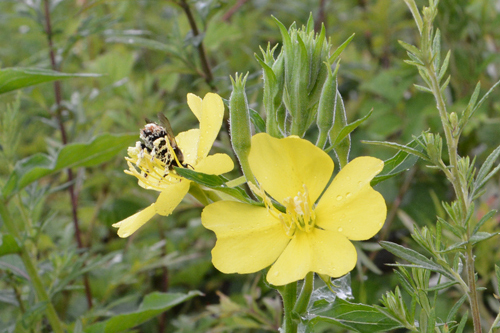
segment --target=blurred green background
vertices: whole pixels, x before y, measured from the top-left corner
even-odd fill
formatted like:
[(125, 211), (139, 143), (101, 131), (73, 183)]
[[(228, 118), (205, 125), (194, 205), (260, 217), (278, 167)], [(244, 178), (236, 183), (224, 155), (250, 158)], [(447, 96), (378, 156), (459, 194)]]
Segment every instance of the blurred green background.
[[(186, 93), (191, 92), (201, 96), (213, 90), (227, 100), (231, 92), (230, 75), (249, 72), (247, 91), (250, 106), (262, 113), (262, 73), (254, 56), (262, 48), (282, 41), (272, 14), (288, 27), (293, 21), (303, 26), (312, 12), (317, 24), (323, 22), (335, 48), (355, 32), (355, 38), (342, 54), (338, 79), (350, 123), (373, 110), (373, 114), (352, 136), (351, 158), (366, 155), (387, 159), (395, 153), (387, 148), (362, 144), (360, 140), (383, 140), (406, 143), (425, 130), (439, 131), (441, 126), (432, 95), (415, 90), (412, 84), (420, 82), (416, 69), (402, 61), (408, 57), (397, 40), (416, 43), (417, 31), (405, 3), (399, 0), (273, 1), (262, 0), (194, 1), (187, 2), (199, 32), (195, 34), (180, 1), (142, 0), (49, 0), (56, 69), (68, 73), (99, 73), (102, 77), (61, 80), (62, 116), (69, 143), (87, 142), (94, 136), (106, 133), (139, 133), (146, 117), (154, 120), (160, 111), (168, 117), (176, 134), (198, 125), (186, 102)], [(111, 160), (96, 167), (75, 169), (73, 182), (78, 200), (78, 217), (84, 249), (78, 249), (75, 242), (67, 175), (64, 171), (29, 186), (17, 198), (25, 208), (36, 232), (33, 248), (44, 283), (53, 293), (53, 301), (59, 316), (74, 330), (115, 314), (134, 310), (145, 295), (155, 291), (183, 292), (198, 290), (205, 293), (136, 328), (136, 332), (253, 332), (276, 331), (281, 321), (281, 304), (278, 295), (263, 282), (260, 275), (224, 275), (212, 267), (210, 253), (215, 241), (215, 235), (201, 226), (200, 214), (202, 207), (189, 195), (170, 217), (156, 217), (128, 239), (119, 239), (111, 225), (156, 201), (157, 193), (137, 186), (136, 179), (123, 173), (126, 166), (124, 148)], [(452, 50), (450, 66), (451, 83), (446, 93), (452, 111), (462, 112), (478, 80), (484, 94), (500, 77), (500, 5), (494, 0), (441, 0), (436, 24), (441, 31), (444, 51)], [(434, 226), (437, 215), (444, 216), (440, 201), (451, 199), (452, 192), (441, 174), (419, 162), (411, 170), (376, 186), (388, 202), (389, 214), (385, 229), (372, 241), (385, 240), (407, 243), (412, 224)], [(61, 134), (53, 114), (56, 102), (52, 82), (0, 96), (0, 114), (18, 100), (17, 127), (10, 137), (18, 136), (18, 146), (3, 139), (0, 169), (0, 186), (5, 183), (16, 161), (38, 152), (52, 152), (61, 146)], [(43, 0), (0, 1), (0, 67), (28, 67), (51, 68)], [(19, 259), (16, 255), (0, 256), (0, 332), (9, 332), (14, 326), (42, 329), (44, 325)], [(494, 91), (469, 124), (460, 146), (461, 155), (476, 156), (479, 164), (500, 142), (500, 96)], [(354, 301), (375, 305), (382, 294), (397, 284), (392, 268), (384, 265), (395, 260), (383, 251), (375, 255), (368, 251), (360, 266), (351, 273)], [(481, 243), (476, 254), (480, 286), (491, 288), (493, 265), (499, 261), (497, 240)], [(499, 207), (499, 179), (496, 175), (476, 207), (478, 216)], [(232, 155), (227, 128), (225, 124), (213, 149)], [(83, 269), (87, 270), (94, 307), (88, 310), (82, 279)], [(491, 297), (484, 295), (482, 305), (484, 314), (493, 318), (498, 310)], [(207, 78), (204, 73), (199, 51), (202, 43), (214, 79)], [(441, 300), (449, 309), (458, 296), (451, 291)], [(317, 332), (340, 332), (339, 328), (323, 327)], [(486, 228), (495, 229), (499, 221), (492, 220)], [(237, 168), (229, 176), (233, 179), (241, 174)]]

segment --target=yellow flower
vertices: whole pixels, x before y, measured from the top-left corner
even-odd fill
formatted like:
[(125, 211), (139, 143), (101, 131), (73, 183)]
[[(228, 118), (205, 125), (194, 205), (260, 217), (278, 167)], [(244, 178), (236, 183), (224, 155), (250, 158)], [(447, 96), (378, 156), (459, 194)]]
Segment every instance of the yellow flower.
[[(143, 150), (139, 141), (135, 147), (129, 147), (128, 152), (130, 158), (126, 158), (129, 166), (125, 172), (138, 178), (139, 185), (147, 189), (152, 189), (160, 192), (156, 202), (145, 209), (113, 225), (118, 228), (118, 236), (123, 237), (128, 237), (157, 214), (165, 216), (169, 215), (182, 200), (189, 190), (190, 181), (179, 176), (166, 168), (164, 163), (160, 159), (154, 158), (145, 150)], [(222, 124), (224, 112), (223, 100), (217, 94), (209, 93), (203, 99), (193, 94), (187, 94), (188, 105), (200, 123), (200, 129), (192, 129), (178, 134), (175, 139), (184, 156), (184, 165), (199, 172), (218, 175), (225, 173), (233, 169), (234, 165), (230, 157), (225, 154), (216, 154), (207, 156), (218, 134)]]
[[(280, 139), (262, 133), (253, 136), (249, 160), (251, 169), (260, 186), (251, 186), (256, 193), (264, 199), (265, 207), (229, 201), (219, 201), (207, 206), (202, 213), (202, 225), (216, 233), (217, 241), (212, 253), (212, 260), (215, 267), (225, 273), (253, 273), (272, 265), (267, 274), (267, 281), (275, 285), (284, 285), (304, 278), (309, 271), (335, 277), (341, 276), (354, 269), (357, 259), (356, 250), (350, 240), (366, 240), (375, 235), (381, 228), (385, 220), (387, 210), (383, 197), (370, 186), (371, 179), (383, 169), (383, 161), (370, 157), (356, 158), (341, 170), (327, 189), (323, 192), (331, 177), (335, 165), (327, 154), (306, 140), (295, 137)], [(274, 206), (266, 193), (283, 206), (280, 210)]]

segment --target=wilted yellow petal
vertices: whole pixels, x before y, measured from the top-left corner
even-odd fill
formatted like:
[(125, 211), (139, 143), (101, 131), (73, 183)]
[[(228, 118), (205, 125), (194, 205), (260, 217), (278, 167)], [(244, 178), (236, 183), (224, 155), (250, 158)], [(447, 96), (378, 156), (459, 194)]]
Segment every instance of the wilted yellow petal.
[(141, 211), (123, 220), (112, 225), (114, 227), (119, 228), (117, 232), (118, 236), (124, 238), (128, 237), (134, 233), (138, 229), (152, 218), (156, 213), (154, 205), (156, 204), (153, 204)]
[(285, 249), (274, 265), (272, 266), (267, 275), (267, 281), (274, 285), (283, 285), (303, 279), (307, 273), (311, 271), (335, 277), (341, 276), (352, 270), (356, 264), (357, 256), (354, 246), (342, 235), (338, 233), (330, 231), (318, 229), (314, 229), (311, 233), (297, 232), (292, 240)]
[(315, 202), (326, 186), (332, 174), (334, 166), (331, 158), (323, 151), (308, 141), (295, 137), (289, 137), (282, 139), (274, 138), (265, 133), (260, 133), (252, 137), (252, 145), (249, 157), (250, 166), (254, 175), (265, 191), (269, 193), (273, 198), (282, 203), (284, 198), (297, 195), (298, 192), (304, 192), (304, 183), (309, 193), (311, 202)]
[(198, 161), (207, 156), (220, 130), (222, 124), (224, 113), (224, 105), (220, 96), (213, 93), (207, 93), (202, 102), (202, 112), (200, 122), (200, 139), (198, 149)]
[(202, 116), (201, 118), (202, 112), (202, 99), (199, 97), (191, 93), (188, 93), (187, 97), (187, 101), (188, 105), (193, 113), (197, 118), (200, 123), (202, 118)]
[(170, 185), (163, 190), (160, 194), (155, 204), (156, 213), (160, 215), (166, 216), (172, 213), (173, 211), (179, 204), (188, 192), (190, 185), (190, 181), (183, 179), (183, 180), (175, 184)]
[(290, 240), (285, 235), (279, 221), (268, 212), (266, 208), (237, 202), (219, 201), (205, 207), (202, 213), (202, 224), (208, 229), (214, 231), (217, 237), (217, 242), (212, 252), (212, 262), (217, 269), (225, 273), (250, 273), (258, 271), (272, 264), (277, 258)]
[(371, 188), (370, 182), (383, 168), (384, 163), (380, 160), (372, 157), (361, 157), (353, 160), (340, 171), (323, 195), (315, 210), (316, 212), (316, 225), (321, 228), (340, 232), (348, 238), (352, 240), (365, 240), (370, 238), (376, 234), (382, 227), (386, 217), (387, 210), (385, 202), (381, 194)]
[(176, 137), (176, 141), (179, 147), (183, 153), (184, 158), (184, 162), (192, 166), (196, 165), (197, 159), (197, 155), (200, 132), (199, 129), (192, 129), (187, 131), (179, 133)]
[(196, 171), (208, 174), (216, 175), (220, 175), (230, 171), (234, 169), (234, 164), (231, 158), (227, 154), (217, 153), (219, 154), (210, 155), (199, 161), (195, 168)]

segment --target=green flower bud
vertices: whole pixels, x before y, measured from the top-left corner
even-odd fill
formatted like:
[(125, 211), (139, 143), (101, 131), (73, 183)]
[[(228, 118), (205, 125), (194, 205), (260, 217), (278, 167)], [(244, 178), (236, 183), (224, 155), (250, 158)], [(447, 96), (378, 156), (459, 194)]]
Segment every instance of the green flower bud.
[(261, 65), (263, 69), (264, 86), (263, 93), (263, 102), (266, 113), (266, 132), (274, 137), (281, 138), (285, 130), (285, 110), (282, 104), (284, 73), (284, 69), (283, 52), (280, 53), (277, 59), (274, 59), (274, 53), (278, 45), (271, 49), (269, 43), (265, 52), (261, 47), (263, 58), (262, 59), (255, 55), (256, 58)]
[(286, 134), (293, 134), (302, 137), (315, 119), (319, 100), (322, 91), (323, 85), (328, 75), (328, 73), (323, 64), (329, 60), (329, 53), (331, 45), (326, 39), (324, 26), (319, 34), (315, 34), (314, 29), (314, 22), (311, 15), (308, 21), (307, 26), (297, 29), (294, 24), (287, 30), (282, 23), (275, 19), (281, 33), (283, 40), (283, 46), (282, 50), (284, 65), (283, 101), (291, 120), (290, 128), (286, 130)]
[(236, 74), (234, 80), (231, 76), (233, 91), (230, 97), (229, 105), (230, 115), (230, 127), (231, 143), (234, 151), (239, 161), (245, 176), (248, 181), (254, 182), (254, 178), (249, 166), (248, 160), (248, 156), (251, 146), (251, 128), (250, 117), (247, 99), (245, 91), (245, 86), (248, 73), (245, 76)]
[(442, 139), (439, 134), (427, 133), (426, 132), (423, 136), (424, 142), (426, 146), (427, 155), (428, 155), (432, 162), (436, 164), (437, 165), (439, 165), (441, 161), (442, 151)]
[(456, 113), (455, 112), (451, 112), (449, 115), (449, 121), (451, 126), (452, 132), (454, 135), (457, 134), (459, 128), (458, 123), (458, 117)]
[(338, 70), (338, 64), (334, 71), (331, 70), (331, 66), (327, 63), (325, 63), (326, 66), (327, 78), (323, 86), (319, 100), (317, 118), (317, 124), (319, 131), (319, 136), (316, 145), (323, 149), (329, 134), (334, 124), (337, 87), (336, 75)]

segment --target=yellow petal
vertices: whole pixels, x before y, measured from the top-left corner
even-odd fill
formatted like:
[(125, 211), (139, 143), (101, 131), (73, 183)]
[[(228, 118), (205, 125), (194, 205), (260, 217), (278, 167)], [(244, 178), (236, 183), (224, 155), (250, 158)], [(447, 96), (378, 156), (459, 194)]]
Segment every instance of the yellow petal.
[(179, 204), (188, 192), (190, 184), (190, 181), (184, 179), (178, 183), (170, 185), (161, 192), (154, 206), (157, 214), (161, 215), (166, 216), (172, 213), (173, 211)]
[(381, 194), (376, 191), (370, 186), (370, 182), (383, 168), (384, 163), (380, 160), (372, 157), (361, 157), (353, 160), (340, 171), (323, 195), (315, 210), (316, 214), (316, 225), (321, 228), (340, 232), (348, 238), (352, 240), (365, 240), (374, 236), (382, 227), (386, 217), (387, 209), (384, 199)]
[(355, 266), (357, 258), (357, 254), (353, 245), (342, 235), (336, 232), (318, 229), (314, 229), (311, 233), (297, 232), (282, 254), (268, 272), (267, 277), (267, 281), (274, 285), (283, 285), (303, 279), (306, 275), (310, 271), (335, 277), (341, 276), (352, 270)]
[(332, 174), (334, 166), (330, 157), (320, 149), (308, 141), (297, 137), (289, 137), (282, 139), (274, 138), (265, 133), (260, 133), (252, 137), (252, 145), (249, 157), (249, 161), (251, 169), (264, 190), (268, 192), (273, 198), (282, 203), (284, 198), (294, 196), (299, 192), (304, 192), (303, 184), (305, 184), (309, 192), (311, 201), (315, 202), (326, 186)]
[(237, 202), (219, 201), (205, 207), (202, 213), (202, 224), (208, 229), (214, 231), (217, 237), (217, 241), (212, 253), (212, 262), (217, 269), (225, 273), (250, 273), (258, 271), (272, 264), (278, 257), (289, 241), (284, 232), (279, 220), (269, 214), (266, 208)]
[(199, 139), (200, 133), (200, 129), (192, 129), (187, 131), (179, 133), (176, 137), (176, 141), (183, 154), (184, 158), (184, 162), (192, 166), (196, 164)]
[(112, 225), (114, 227), (119, 228), (117, 232), (118, 236), (122, 238), (130, 237), (133, 233), (152, 218), (156, 213), (154, 205), (156, 204), (153, 204), (141, 211), (123, 220)]
[(204, 98), (202, 104), (202, 112), (200, 122), (200, 139), (198, 149), (198, 160), (199, 160), (207, 156), (220, 130), (222, 124), (224, 113), (224, 105), (220, 96), (213, 93), (207, 93)]
[(230, 171), (234, 169), (234, 164), (231, 158), (226, 154), (217, 153), (219, 154), (210, 155), (199, 161), (195, 168), (196, 171), (208, 174), (216, 175), (220, 175)]
[(202, 99), (199, 97), (191, 93), (188, 93), (187, 97), (187, 101), (188, 105), (193, 113), (197, 118), (199, 122), (201, 122), (202, 108)]

